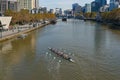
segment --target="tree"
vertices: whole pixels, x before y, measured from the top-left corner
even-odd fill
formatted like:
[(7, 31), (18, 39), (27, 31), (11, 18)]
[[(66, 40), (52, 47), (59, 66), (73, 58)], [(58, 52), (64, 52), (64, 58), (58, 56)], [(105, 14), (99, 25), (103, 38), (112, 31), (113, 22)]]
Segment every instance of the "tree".
[(55, 17), (56, 19), (55, 14), (49, 13), (44, 13), (40, 14), (42, 13), (35, 14), (31, 14), (30, 15), (29, 10), (25, 9), (23, 9), (19, 12), (15, 12), (11, 10), (7, 10), (5, 13), (5, 16), (12, 16), (12, 17), (11, 25), (18, 24), (24, 24), (32, 22), (37, 22), (41, 20), (51, 19), (55, 19)]

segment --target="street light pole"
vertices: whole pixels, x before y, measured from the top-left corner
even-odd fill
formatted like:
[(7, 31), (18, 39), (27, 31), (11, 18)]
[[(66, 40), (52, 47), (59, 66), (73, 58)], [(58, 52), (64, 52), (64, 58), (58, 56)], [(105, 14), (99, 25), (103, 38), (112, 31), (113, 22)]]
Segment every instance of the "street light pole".
[(2, 38), (2, 24), (0, 20), (0, 30), (1, 34), (0, 38)]
[(1, 31), (1, 35), (0, 38), (2, 38), (2, 28), (0, 31)]

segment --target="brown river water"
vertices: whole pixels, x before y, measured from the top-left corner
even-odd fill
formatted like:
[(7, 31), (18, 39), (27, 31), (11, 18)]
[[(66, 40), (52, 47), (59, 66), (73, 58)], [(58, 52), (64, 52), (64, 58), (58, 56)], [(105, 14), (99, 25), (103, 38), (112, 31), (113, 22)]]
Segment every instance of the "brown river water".
[[(60, 19), (55, 25), (49, 25), (42, 28), (33, 32), (29, 33), (27, 37), (23, 39), (19, 39), (15, 38), (11, 40), (3, 42), (0, 43), (0, 80), (120, 80), (120, 31), (118, 30), (113, 30), (109, 28), (109, 25), (102, 24), (94, 22), (88, 21), (85, 22), (81, 20), (73, 20), (71, 19), (66, 22), (62, 22)], [(56, 55), (48, 50), (48, 47), (52, 47), (64, 52), (72, 57), (75, 61), (75, 63), (72, 63)]]

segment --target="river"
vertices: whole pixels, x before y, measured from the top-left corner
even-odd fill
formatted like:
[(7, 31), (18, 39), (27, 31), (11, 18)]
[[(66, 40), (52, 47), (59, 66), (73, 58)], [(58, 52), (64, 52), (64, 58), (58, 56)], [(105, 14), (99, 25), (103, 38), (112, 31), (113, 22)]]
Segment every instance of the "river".
[[(23, 39), (18, 39), (16, 38), (0, 43), (0, 80), (120, 80), (120, 31), (118, 30), (113, 30), (109, 28), (109, 25), (102, 24), (94, 22), (88, 21), (85, 22), (81, 20), (73, 20), (71, 19), (66, 22), (62, 22), (61, 20), (58, 20), (57, 24), (53, 25), (49, 25), (39, 29), (30, 33), (29, 33), (27, 37)], [(72, 63), (56, 55), (48, 50), (48, 47), (52, 47), (64, 52), (72, 57), (75, 61), (75, 63)]]

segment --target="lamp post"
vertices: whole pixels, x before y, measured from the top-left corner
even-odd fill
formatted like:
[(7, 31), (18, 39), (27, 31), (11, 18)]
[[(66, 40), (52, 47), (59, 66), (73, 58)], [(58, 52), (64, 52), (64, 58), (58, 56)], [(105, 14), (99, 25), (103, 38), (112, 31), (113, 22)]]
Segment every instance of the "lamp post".
[(0, 38), (2, 38), (2, 24), (0, 20), (0, 30), (1, 34)]
[(0, 24), (0, 30), (1, 34), (0, 38), (2, 38), (2, 28)]

